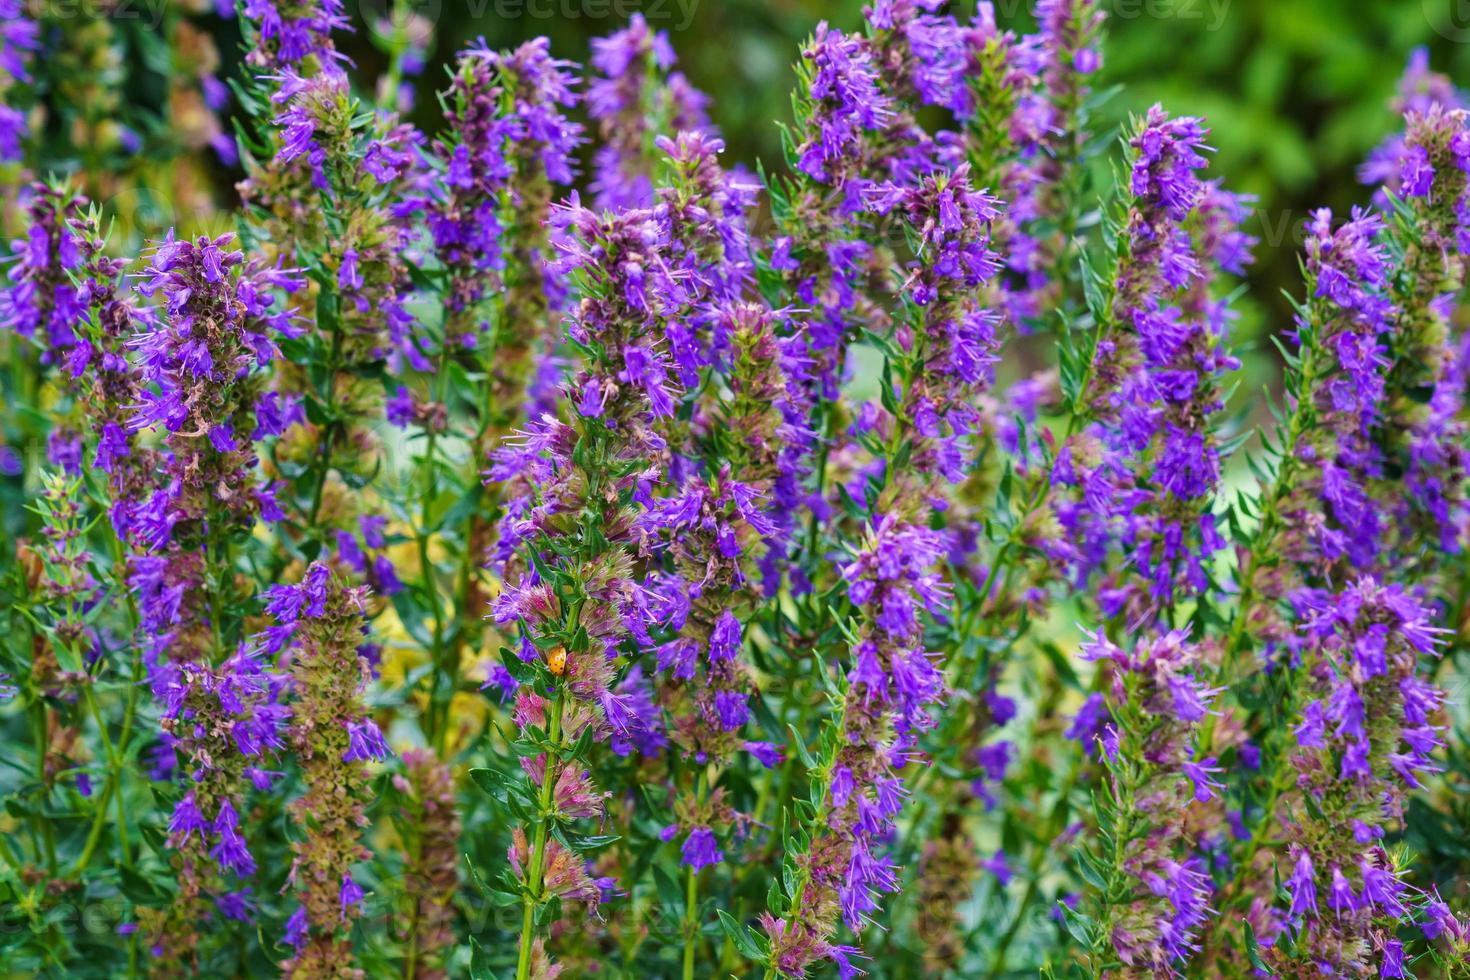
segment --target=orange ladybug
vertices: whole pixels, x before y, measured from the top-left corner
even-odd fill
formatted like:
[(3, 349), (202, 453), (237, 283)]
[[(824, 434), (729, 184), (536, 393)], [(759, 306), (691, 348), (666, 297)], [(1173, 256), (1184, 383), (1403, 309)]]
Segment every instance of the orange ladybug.
[(556, 676), (562, 676), (565, 672), (566, 668), (567, 652), (563, 646), (556, 646), (547, 653), (547, 664), (551, 673)]

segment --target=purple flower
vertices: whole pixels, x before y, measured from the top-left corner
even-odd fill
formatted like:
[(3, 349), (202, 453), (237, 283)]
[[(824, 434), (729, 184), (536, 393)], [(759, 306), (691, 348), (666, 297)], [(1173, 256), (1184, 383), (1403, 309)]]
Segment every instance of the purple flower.
[(298, 949), (305, 945), (309, 935), (310, 924), (304, 906), (298, 906), (288, 919), (283, 939), (285, 943)]
[(1331, 882), (1329, 890), (1328, 905), (1339, 917), (1345, 911), (1354, 911), (1361, 907), (1360, 902), (1338, 866), (1333, 865)]
[(1429, 194), (1435, 176), (1434, 169), (1429, 159), (1428, 150), (1423, 145), (1415, 145), (1408, 148), (1403, 160), (1401, 175), (1401, 185), (1403, 193), (1409, 196), (1423, 197)]
[(235, 451), (238, 447), (238, 443), (229, 424), (213, 425), (209, 432), (209, 440), (217, 452), (223, 453)]
[(1073, 718), (1065, 733), (1065, 737), (1081, 742), (1085, 750), (1090, 754), (1095, 751), (1095, 745), (1097, 738), (1109, 716), (1105, 696), (1095, 693), (1088, 696)]
[(982, 866), (996, 877), (998, 884), (1002, 887), (1006, 886), (1012, 879), (1013, 875), (1006, 857), (1005, 851), (1001, 850), (982, 862)]
[(1176, 221), (1183, 219), (1198, 201), (1203, 189), (1194, 172), (1207, 164), (1200, 151), (1209, 149), (1204, 142), (1207, 132), (1201, 120), (1192, 117), (1168, 118), (1157, 104), (1149, 110), (1145, 127), (1131, 140), (1136, 153), (1131, 176), (1131, 192), (1146, 205), (1159, 205)]
[(364, 891), (356, 884), (351, 875), (347, 874), (343, 876), (339, 893), (339, 900), (342, 917), (345, 921), (350, 910), (364, 900)]
[(692, 87), (681, 73), (669, 71), (677, 61), (666, 33), (652, 31), (642, 14), (634, 14), (625, 30), (592, 41), (591, 65), (601, 75), (589, 82), (586, 100), (590, 117), (598, 122), (604, 145), (595, 153), (593, 190), (598, 209), (646, 208), (654, 198), (650, 175), (655, 167), (647, 152), (650, 132), (704, 131), (710, 127), (704, 109), (707, 98)]
[(749, 710), (746, 696), (741, 692), (721, 690), (715, 694), (715, 703), (721, 726), (727, 731), (737, 731), (745, 725), (749, 718)]
[(1211, 757), (1198, 762), (1186, 761), (1182, 764), (1182, 771), (1192, 784), (1194, 797), (1197, 802), (1207, 802), (1214, 798), (1214, 790), (1224, 789), (1223, 784), (1212, 779), (1212, 774), (1220, 772), (1219, 768), (1214, 766), (1215, 759)]
[(1314, 917), (1318, 915), (1317, 898), (1313, 865), (1309, 854), (1303, 849), (1298, 857), (1292, 873), (1286, 883), (1291, 895), (1290, 915), (1294, 918), (1300, 918), (1309, 910)]
[(267, 0), (246, 0), (242, 16), (255, 22), (259, 32), (259, 46), (252, 51), (250, 57), (252, 64), (263, 66), (295, 65), (312, 58), (320, 59), (326, 66), (335, 67), (336, 59), (330, 36), (333, 31), (346, 25), (341, 0), (325, 0), (295, 5), (283, 5)]
[(81, 439), (72, 434), (58, 429), (48, 437), (48, 461), (65, 473), (73, 475), (80, 471), (82, 450)]
[(239, 891), (222, 894), (216, 900), (216, 904), (222, 914), (228, 918), (245, 923), (253, 923), (257, 909), (251, 898), (252, 889), (248, 887)]
[(767, 742), (755, 741), (747, 741), (742, 743), (744, 748), (754, 756), (766, 769), (772, 769), (784, 762), (784, 753), (780, 747)]
[(596, 418), (601, 417), (603, 410), (602, 384), (595, 378), (588, 381), (578, 402), (578, 413), (587, 418)]
[(233, 870), (238, 877), (244, 878), (254, 874), (256, 864), (244, 841), (237, 832), (238, 817), (231, 803), (227, 800), (221, 803), (219, 814), (214, 821), (213, 829), (219, 838), (209, 852), (223, 870)]
[(741, 624), (731, 611), (725, 610), (720, 616), (711, 632), (709, 644), (709, 656), (711, 661), (718, 662), (734, 660), (739, 653), (742, 640)]
[(993, 781), (999, 781), (1003, 779), (1014, 751), (1013, 745), (1008, 741), (1003, 740), (996, 743), (976, 749), (975, 760), (985, 771), (987, 778)]
[(338, 277), (338, 285), (341, 290), (346, 291), (360, 290), (363, 285), (363, 278), (359, 266), (357, 249), (348, 247), (342, 254)]
[(1360, 864), (1363, 900), (1378, 905), (1388, 916), (1397, 917), (1403, 915), (1404, 909), (1398, 897), (1406, 887), (1391, 870), (1379, 868), (1366, 858)]
[(1302, 721), (1295, 730), (1298, 745), (1302, 747), (1323, 747), (1323, 732), (1326, 721), (1324, 704), (1314, 701), (1305, 707)]
[(1437, 890), (1430, 901), (1425, 905), (1424, 912), (1425, 916), (1422, 926), (1422, 930), (1426, 938), (1432, 940), (1444, 934), (1461, 941), (1465, 933), (1465, 929), (1446, 903), (1440, 899)]
[(717, 842), (713, 833), (709, 827), (701, 825), (691, 828), (681, 849), (683, 862), (696, 871), (706, 866), (718, 863), (724, 858), (717, 846)]
[(381, 760), (390, 757), (391, 753), (378, 726), (370, 719), (365, 719), (361, 722), (347, 722), (346, 727), (349, 738), (349, 746), (343, 757), (344, 762)]
[(1404, 969), (1404, 952), (1402, 943), (1396, 939), (1390, 939), (1384, 945), (1382, 962), (1380, 970), (1380, 977), (1387, 978), (1402, 978), (1406, 976)]
[(202, 835), (207, 831), (207, 826), (202, 815), (198, 809), (192, 790), (176, 804), (169, 825), (170, 834), (178, 837), (181, 842), (197, 831)]
[(1202, 689), (1192, 677), (1176, 674), (1169, 677), (1167, 682), (1172, 701), (1172, 710), (1180, 721), (1193, 722), (1201, 721), (1209, 712), (1208, 705), (1216, 692)]
[(808, 93), (813, 107), (807, 123), (808, 137), (798, 149), (798, 167), (815, 181), (840, 183), (851, 163), (847, 162), (861, 145), (861, 133), (880, 129), (892, 114), (892, 99), (880, 88), (878, 71), (870, 48), (864, 39), (832, 30), (823, 22), (817, 28), (802, 58), (813, 69)]

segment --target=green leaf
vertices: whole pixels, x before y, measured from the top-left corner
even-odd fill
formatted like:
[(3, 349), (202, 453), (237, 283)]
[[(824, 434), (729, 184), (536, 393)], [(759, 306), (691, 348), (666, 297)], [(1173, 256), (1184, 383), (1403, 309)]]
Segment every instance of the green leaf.
[(579, 852), (583, 852), (608, 846), (622, 839), (620, 835), (588, 835), (586, 836), (574, 836), (570, 838), (570, 842)]
[(1090, 916), (1076, 911), (1062, 901), (1058, 901), (1057, 906), (1062, 912), (1065, 926), (1069, 934), (1084, 948), (1091, 949), (1093, 940), (1092, 935), (1094, 924)]
[(788, 728), (800, 759), (805, 767), (809, 770), (817, 768), (818, 764), (810, 752), (800, 734), (794, 726), (788, 724)]
[(471, 955), (469, 973), (471, 980), (496, 980), (495, 972), (489, 967), (489, 956), (475, 939), (470, 937)]
[(721, 925), (740, 953), (748, 959), (759, 961), (763, 961), (765, 957), (758, 945), (750, 929), (746, 926), (737, 922), (722, 908), (717, 910)]
[(493, 798), (502, 799), (513, 790), (514, 784), (510, 777), (496, 769), (484, 768), (473, 768), (469, 770), (469, 777), (481, 791)]
[(1266, 976), (1274, 976), (1260, 956), (1259, 947), (1255, 933), (1249, 921), (1242, 920), (1247, 955), (1253, 967), (1259, 973)]

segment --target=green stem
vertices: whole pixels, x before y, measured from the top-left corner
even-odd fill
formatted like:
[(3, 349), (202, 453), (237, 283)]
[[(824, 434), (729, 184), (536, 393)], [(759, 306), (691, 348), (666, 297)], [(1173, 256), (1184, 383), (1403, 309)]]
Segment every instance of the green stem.
[[(46, 709), (44, 701), (37, 699), (32, 705), (32, 719), (33, 737), (36, 748), (36, 765), (40, 804), (37, 808), (38, 812), (48, 796), (46, 766), (48, 738), (46, 719)], [(46, 819), (44, 813), (33, 813), (32, 822), (39, 825), (40, 836), (43, 841), (47, 864), (52, 876), (56, 873), (57, 866), (54, 830), (51, 821)]]
[[(84, 687), (84, 696), (101, 738), (109, 766), (108, 787), (116, 791), (119, 848), (123, 867), (131, 867), (131, 850), (125, 809), (121, 787), (123, 776), (123, 767), (118, 748), (108, 735), (106, 722), (102, 714), (89, 680)], [(100, 822), (106, 812), (107, 792), (98, 804), (95, 826)]]
[(696, 869), (690, 865), (686, 873), (686, 904), (684, 928), (683, 965), (683, 980), (693, 980), (694, 974), (695, 948), (699, 929), (698, 914), (698, 878)]
[(103, 822), (115, 788), (113, 779), (110, 775), (104, 786), (94, 819), (85, 844), (84, 849), (72, 871), (72, 877), (77, 876), (88, 866), (100, 839)]
[[(778, 781), (782, 787), (779, 797), (778, 808), (784, 807), (785, 799), (785, 791), (789, 784), (794, 763), (794, 756), (788, 755), (779, 768), (768, 770), (763, 777), (752, 816), (753, 823), (758, 826), (764, 824), (765, 814)], [(787, 688), (777, 718), (779, 723), (784, 725), (791, 712), (794, 700), (795, 684)]]
[(116, 800), (119, 845), (122, 867), (132, 868), (130, 836), (127, 825), (125, 796), (123, 789), (126, 773), (125, 754), (132, 735), (142, 668), (141, 653), (135, 644), (133, 652), (131, 679), (118, 738), (115, 743), (110, 739), (105, 721), (89, 681), (83, 689), (85, 701), (98, 729), (108, 762), (108, 775), (102, 795), (99, 799), (88, 839), (88, 844), (72, 871), (73, 876), (80, 874), (90, 862), (110, 800)]
[[(132, 646), (130, 680), (122, 724), (112, 757), (112, 774), (117, 786), (116, 793), (119, 827), (119, 841), (122, 853), (122, 865), (130, 870), (132, 866), (130, 843), (125, 819), (126, 807), (125, 797), (126, 753), (132, 735), (139, 690), (143, 681), (143, 665), (140, 645), (135, 642)], [(120, 590), (126, 597), (132, 633), (136, 633), (139, 621), (135, 595), (124, 580), (119, 579)], [(121, 540), (113, 536), (114, 567), (120, 571), (125, 565)]]
[[(1263, 814), (1272, 815), (1282, 792), (1287, 789), (1295, 774), (1288, 761), (1278, 757), (1273, 768), (1273, 776), (1268, 792), (1268, 797), (1262, 810)], [(1267, 836), (1268, 827), (1262, 826), (1251, 838), (1244, 856), (1238, 866), (1241, 870), (1242, 880), (1249, 873), (1254, 860)]]
[(551, 821), (553, 788), (556, 781), (556, 752), (561, 746), (561, 725), (566, 693), (559, 689), (555, 701), (548, 731), (551, 748), (547, 753), (539, 799), (538, 821), (523, 900), (523, 915), (516, 980), (528, 980), (529, 975), (536, 914), (543, 900), (544, 857)]
[(127, 748), (131, 739), (134, 724), (139, 689), (142, 683), (142, 664), (141, 653), (135, 644), (132, 668), (132, 680), (125, 705), (123, 720), (115, 750), (113, 776), (116, 786), (116, 799), (118, 811), (119, 833), (123, 867), (132, 869), (131, 852), (125, 817), (125, 797), (124, 790), (126, 771), (125, 762)]

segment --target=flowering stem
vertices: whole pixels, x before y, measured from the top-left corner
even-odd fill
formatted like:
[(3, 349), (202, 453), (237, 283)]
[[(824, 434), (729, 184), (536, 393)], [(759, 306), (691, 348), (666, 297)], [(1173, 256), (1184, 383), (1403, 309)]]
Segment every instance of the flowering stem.
[(1114, 778), (1114, 785), (1109, 795), (1114, 804), (1112, 810), (1117, 816), (1117, 823), (1109, 829), (1112, 847), (1107, 871), (1106, 884), (1102, 891), (1103, 915), (1096, 924), (1090, 960), (1109, 946), (1113, 932), (1113, 911), (1122, 904), (1128, 894), (1127, 849), (1145, 820), (1134, 804), (1134, 779), (1137, 775), (1138, 764), (1126, 760)]
[(559, 688), (554, 704), (548, 730), (549, 749), (547, 754), (539, 797), (538, 820), (523, 899), (523, 915), (516, 980), (528, 980), (529, 976), (536, 914), (542, 902), (543, 878), (545, 867), (544, 857), (549, 832), (553, 790), (556, 779), (555, 762), (555, 751), (561, 748), (561, 725), (566, 693)]
[[(1275, 478), (1262, 504), (1260, 523), (1239, 574), (1240, 596), (1223, 648), (1220, 670), (1221, 682), (1228, 686), (1234, 681), (1234, 661), (1246, 637), (1246, 627), (1252, 608), (1259, 598), (1255, 584), (1256, 572), (1273, 552), (1282, 521), (1280, 509), (1292, 487), (1300, 441), (1315, 421), (1315, 388), (1317, 377), (1317, 349), (1314, 339), (1300, 358), (1301, 372), (1295, 406), (1279, 449), (1280, 458)], [(1210, 715), (1204, 722), (1202, 744), (1209, 746), (1216, 716)], [(1303, 345), (1308, 345), (1308, 334), (1303, 330)]]
[[(1060, 295), (1064, 303), (1073, 299), (1074, 281), (1072, 274), (1077, 270), (1076, 262), (1071, 261), (1074, 249), (1078, 246), (1077, 231), (1081, 221), (1082, 183), (1085, 168), (1080, 166), (1083, 148), (1079, 139), (1067, 139), (1064, 144), (1065, 148), (1059, 163), (1062, 178), (1057, 185), (1062, 201), (1057, 232), (1058, 247), (1051, 266), (1050, 278), (1061, 286)], [(1081, 99), (1072, 99), (1065, 109), (1066, 118), (1076, 118)]]

